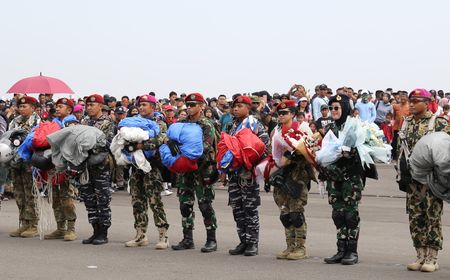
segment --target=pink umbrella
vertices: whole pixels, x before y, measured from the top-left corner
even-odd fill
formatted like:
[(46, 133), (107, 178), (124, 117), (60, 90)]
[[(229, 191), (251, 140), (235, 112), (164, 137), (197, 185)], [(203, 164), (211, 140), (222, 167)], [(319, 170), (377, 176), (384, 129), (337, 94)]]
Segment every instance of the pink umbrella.
[(21, 93), (25, 94), (34, 93), (53, 94), (58, 93), (64, 93), (73, 94), (73, 92), (67, 84), (60, 80), (55, 78), (44, 76), (43, 77), (41, 72), (39, 76), (30, 77), (22, 79), (14, 84), (7, 92), (10, 93)]

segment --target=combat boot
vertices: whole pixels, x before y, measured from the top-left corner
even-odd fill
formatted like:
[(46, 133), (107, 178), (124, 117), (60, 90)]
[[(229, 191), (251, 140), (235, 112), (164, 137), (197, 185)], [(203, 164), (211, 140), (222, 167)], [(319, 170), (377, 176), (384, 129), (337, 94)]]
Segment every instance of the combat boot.
[(256, 243), (248, 243), (246, 247), (244, 252), (244, 256), (254, 256), (258, 255), (258, 244)]
[(48, 240), (55, 239), (63, 239), (66, 232), (66, 222), (64, 221), (62, 222), (57, 222), (57, 229), (51, 233), (49, 234), (44, 235), (44, 239)]
[(30, 238), (35, 237), (39, 235), (37, 225), (38, 225), (38, 221), (35, 220), (27, 222), (29, 223), (29, 227), (23, 232), (22, 232), (20, 236), (23, 238)]
[(344, 257), (342, 258), (341, 263), (341, 264), (346, 265), (353, 265), (357, 263), (358, 263), (357, 243), (359, 241), (355, 239), (350, 239), (349, 241), (348, 239), (347, 251)]
[(92, 244), (93, 240), (96, 238), (99, 233), (99, 224), (95, 223), (93, 223), (92, 225), (91, 223), (93, 230), (93, 234), (87, 239), (82, 240), (82, 244)]
[(427, 250), (426, 248), (420, 247), (421, 248), (416, 248), (417, 258), (415, 262), (407, 265), (407, 269), (413, 271), (419, 271), (424, 263), (426, 258)]
[(326, 258), (325, 257), (324, 262), (328, 264), (333, 264), (340, 263), (341, 261), (344, 257), (346, 253), (347, 247), (347, 241), (343, 239), (338, 239), (337, 244), (337, 253), (331, 257)]
[(295, 233), (293, 228), (291, 227), (289, 228), (285, 228), (285, 233), (287, 248), (283, 251), (277, 254), (277, 259), (286, 259), (290, 252), (291, 253), (293, 251), (295, 244), (295, 240), (294, 235)]
[(176, 245), (172, 245), (172, 249), (174, 250), (178, 250), (195, 249), (194, 243), (193, 240), (193, 234), (192, 229), (184, 229), (183, 232), (184, 237), (182, 241), (181, 241)]
[(28, 226), (28, 222), (25, 220), (21, 220), (20, 223), (19, 228), (9, 234), (11, 238), (12, 237), (21, 237), (21, 234), (25, 231), (27, 230)]
[(135, 238), (125, 243), (125, 247), (133, 247), (148, 246), (149, 244), (149, 242), (145, 232), (141, 229), (137, 229)]
[(159, 236), (159, 242), (155, 245), (155, 249), (167, 249), (169, 246), (169, 242), (167, 232), (169, 230), (164, 227), (160, 227), (162, 228), (158, 228)]
[(421, 267), (420, 271), (425, 272), (433, 272), (439, 269), (439, 266), (437, 262), (438, 256), (438, 250), (432, 248), (428, 248), (428, 252), (425, 261)]
[(212, 252), (217, 250), (216, 233), (216, 231), (212, 229), (211, 230), (207, 230), (207, 240), (205, 244), (201, 249), (201, 252), (206, 253)]
[(229, 252), (230, 255), (243, 255), (246, 250), (247, 244), (245, 242), (241, 241), (234, 249), (230, 249)]
[(286, 258), (289, 260), (295, 260), (304, 259), (307, 257), (305, 245), (305, 236), (303, 230), (299, 229), (295, 229), (295, 235), (296, 233), (295, 240), (295, 246), (293, 250), (288, 254)]
[(73, 241), (77, 239), (77, 236), (75, 230), (75, 220), (71, 221), (68, 221), (67, 231), (66, 232), (64, 236), (64, 241)]
[(93, 245), (102, 245), (108, 243), (108, 238), (107, 238), (109, 226), (103, 225), (104, 224), (99, 224), (99, 227), (98, 234), (94, 239), (92, 242)]

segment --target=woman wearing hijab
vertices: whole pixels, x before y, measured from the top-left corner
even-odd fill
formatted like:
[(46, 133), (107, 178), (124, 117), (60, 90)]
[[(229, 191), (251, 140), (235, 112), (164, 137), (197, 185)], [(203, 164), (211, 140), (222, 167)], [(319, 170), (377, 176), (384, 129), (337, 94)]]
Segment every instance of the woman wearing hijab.
[[(337, 230), (337, 253), (331, 257), (323, 259), (327, 264), (341, 263), (347, 265), (352, 265), (358, 263), (357, 244), (359, 235), (360, 221), (358, 207), (361, 197), (361, 193), (364, 187), (362, 175), (364, 171), (357, 151), (354, 147), (348, 147), (342, 146), (342, 156), (335, 162), (325, 167), (321, 167), (319, 178), (322, 181), (326, 181), (326, 186), (328, 193), (328, 199), (329, 203), (332, 207), (332, 218)], [(350, 116), (351, 111), (350, 100), (346, 95), (338, 94), (330, 99), (329, 103), (332, 118), (335, 121), (327, 126), (326, 132), (331, 130), (337, 137), (343, 129), (346, 121)]]

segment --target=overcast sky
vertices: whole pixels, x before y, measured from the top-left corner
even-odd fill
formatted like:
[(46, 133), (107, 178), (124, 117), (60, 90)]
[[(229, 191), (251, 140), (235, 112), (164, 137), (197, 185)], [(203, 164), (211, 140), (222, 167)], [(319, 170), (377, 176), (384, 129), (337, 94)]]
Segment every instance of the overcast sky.
[(355, 0), (316, 1), (214, 0), (143, 1), (84, 0), (70, 1), (50, 0), (2, 1), (0, 12), (0, 87), (1, 97), (18, 80), (25, 77), (42, 74), (63, 79), (80, 96), (96, 92), (118, 96), (124, 95), (137, 96), (154, 90), (159, 98), (166, 97), (171, 90), (179, 92), (200, 92), (208, 96), (216, 96), (221, 93), (231, 95), (238, 92), (250, 92), (265, 89), (271, 92), (286, 92), (294, 82), (312, 90), (316, 84), (325, 83), (333, 89), (343, 85), (372, 90), (388, 88), (411, 90), (416, 87), (450, 90), (450, 1), (388, 0), (371, 1)]

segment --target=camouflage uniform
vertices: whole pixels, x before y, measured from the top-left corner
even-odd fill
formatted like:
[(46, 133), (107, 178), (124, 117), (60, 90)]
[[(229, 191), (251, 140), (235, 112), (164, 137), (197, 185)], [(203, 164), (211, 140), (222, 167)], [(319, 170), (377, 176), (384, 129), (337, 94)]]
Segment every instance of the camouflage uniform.
[[(435, 196), (427, 185), (422, 185), (416, 181), (412, 181), (409, 186), (406, 196), (406, 209), (409, 216), (410, 231), (413, 244), (415, 248), (432, 248), (436, 250), (441, 250), (443, 241), (441, 216), (443, 212), (443, 201)], [(406, 117), (405, 121), (407, 121), (408, 125), (405, 132), (406, 140), (408, 147), (411, 151), (420, 138), (424, 136), (428, 131), (428, 127), (429, 121), (433, 114), (428, 110), (422, 118), (416, 121), (413, 116)], [(450, 126), (445, 118), (440, 117), (436, 117), (434, 131), (443, 131), (450, 134)], [(399, 146), (401, 145), (399, 140)]]
[[(301, 248), (306, 256), (306, 253), (304, 245), (306, 241), (307, 229), (307, 225), (304, 214), (305, 209), (304, 208), (307, 204), (310, 181), (315, 177), (311, 166), (303, 156), (297, 155), (296, 159), (290, 162), (289, 165), (293, 167), (291, 173), (289, 174), (295, 182), (301, 186), (300, 195), (298, 198), (293, 198), (279, 187), (275, 187), (273, 193), (274, 200), (280, 211), (280, 220), (285, 228), (285, 232), (288, 249), (283, 253), (277, 256), (279, 258), (288, 258), (289, 253), (293, 252), (297, 248)], [(281, 127), (275, 128), (281, 131)]]
[[(19, 211), (19, 220), (22, 225), (28, 225), (32, 224), (37, 226), (39, 216), (36, 202), (37, 198), (37, 194), (33, 190), (33, 178), (30, 164), (21, 162), (18, 166), (11, 167), (10, 171), (11, 173), (12, 183), (14, 187), (14, 195)], [(9, 129), (21, 128), (29, 131), (40, 123), (40, 117), (35, 112), (28, 118), (23, 118), (21, 115), (13, 119), (9, 126)]]
[[(108, 227), (111, 225), (111, 211), (110, 207), (111, 195), (111, 186), (113, 163), (112, 155), (108, 155), (103, 163), (88, 168), (89, 174), (89, 183), (80, 186), (79, 189), (87, 210), (89, 223), (94, 224), (99, 224)], [(108, 116), (103, 115), (96, 119), (92, 119), (87, 116), (81, 122), (81, 124), (95, 127), (103, 131), (106, 135), (107, 149), (109, 152), (109, 147), (112, 140), (116, 133), (116, 127), (112, 121)]]
[[(160, 170), (155, 164), (160, 162), (160, 158), (153, 158), (148, 161), (152, 164), (152, 169), (149, 173), (145, 173), (141, 170), (134, 167), (132, 169), (132, 174), (130, 180), (130, 189), (132, 197), (133, 214), (135, 221), (134, 226), (136, 230), (140, 230), (144, 233), (146, 233), (148, 225), (148, 208), (149, 204), (153, 213), (154, 223), (157, 228), (163, 228), (168, 229), (169, 225), (167, 221), (163, 203), (161, 199), (161, 191), (163, 191), (163, 181)], [(163, 143), (166, 136), (167, 127), (166, 123), (159, 118), (151, 117), (150, 119), (157, 122), (160, 127), (160, 133), (156, 138), (151, 139), (144, 143), (144, 150), (155, 150)]]
[[(179, 199), (182, 218), (182, 223), (183, 231), (189, 230), (193, 230), (194, 224), (195, 214), (193, 210), (195, 199), (197, 197), (199, 208), (202, 214), (204, 224), (207, 230), (215, 230), (217, 227), (215, 212), (212, 206), (215, 195), (213, 186), (203, 179), (208, 178), (212, 171), (212, 167), (215, 163), (216, 136), (214, 126), (206, 117), (202, 117), (195, 123), (199, 124), (203, 132), (203, 146), (204, 154), (198, 161), (199, 170), (193, 172), (178, 175), (176, 184), (178, 188), (177, 194)], [(188, 119), (183, 122), (193, 122)]]
[(68, 180), (65, 180), (59, 184), (53, 185), (52, 194), (54, 215), (57, 223), (64, 223), (67, 221), (75, 221), (77, 217), (75, 207), (75, 201), (76, 197), (75, 188), (70, 184), (69, 184)]
[[(336, 227), (338, 240), (348, 240), (357, 241), (359, 236), (360, 226), (360, 220), (358, 207), (361, 199), (364, 186), (362, 178), (363, 169), (357, 152), (353, 147), (349, 157), (342, 157), (336, 162), (322, 169), (318, 179), (326, 182), (326, 187), (328, 194), (328, 201), (332, 208), (332, 218)], [(331, 123), (327, 131), (331, 129), (337, 136), (340, 129), (335, 123)], [(342, 129), (345, 124), (342, 124)]]
[[(259, 187), (251, 171), (242, 167), (237, 170), (230, 173), (229, 185), (228, 189), (229, 195), (229, 204), (231, 207), (233, 212), (233, 216), (237, 226), (237, 232), (241, 243), (248, 244), (258, 244), (259, 238), (259, 216), (257, 208), (261, 204)], [(268, 149), (270, 145), (270, 138), (262, 123), (258, 121), (257, 126), (254, 132), (266, 146), (266, 150), (261, 158), (265, 158), (268, 154)], [(232, 127), (230, 131), (230, 135), (235, 135), (238, 131), (240, 123), (239, 120), (234, 120)]]

